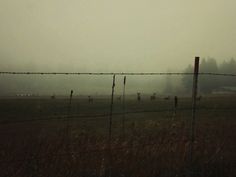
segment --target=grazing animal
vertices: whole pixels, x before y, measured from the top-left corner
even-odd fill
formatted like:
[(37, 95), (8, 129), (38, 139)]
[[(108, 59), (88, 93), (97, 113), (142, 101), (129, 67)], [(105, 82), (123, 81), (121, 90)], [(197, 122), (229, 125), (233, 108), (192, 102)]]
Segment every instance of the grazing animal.
[(177, 108), (178, 106), (178, 97), (176, 95), (174, 98), (174, 107)]
[(140, 101), (141, 101), (141, 93), (138, 92), (137, 95), (137, 100)]
[(152, 96), (150, 96), (150, 100), (155, 100), (156, 98), (156, 92), (155, 94), (154, 92)]
[(93, 103), (93, 98), (90, 96), (88, 96), (88, 101), (89, 103)]
[(197, 97), (196, 100), (199, 101), (203, 98), (202, 97), (201, 95)]
[(170, 98), (170, 96), (168, 96), (163, 98), (166, 100), (169, 100)]
[(121, 96), (118, 96), (117, 99), (119, 101), (121, 101)]

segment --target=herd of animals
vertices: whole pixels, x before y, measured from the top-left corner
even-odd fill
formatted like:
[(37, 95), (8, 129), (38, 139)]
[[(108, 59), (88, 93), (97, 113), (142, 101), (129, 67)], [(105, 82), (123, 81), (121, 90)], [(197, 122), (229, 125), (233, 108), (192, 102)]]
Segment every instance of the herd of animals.
[[(150, 100), (153, 101), (157, 99), (156, 93), (154, 93), (150, 96)], [(90, 95), (88, 97), (88, 101), (89, 103), (93, 103), (94, 102), (94, 98)], [(141, 101), (141, 94), (139, 91), (137, 94), (137, 100), (138, 102)], [(171, 96), (166, 96), (159, 99), (170, 100), (171, 98)], [(123, 100), (122, 99), (122, 96), (118, 96), (116, 99), (119, 101)], [(197, 101), (200, 101), (202, 98), (201, 94), (199, 97), (198, 95), (197, 99), (196, 97)], [(52, 98), (50, 99), (55, 99), (55, 95), (54, 95), (50, 97)], [(173, 99), (178, 100), (178, 97), (176, 96), (173, 97), (175, 98)]]

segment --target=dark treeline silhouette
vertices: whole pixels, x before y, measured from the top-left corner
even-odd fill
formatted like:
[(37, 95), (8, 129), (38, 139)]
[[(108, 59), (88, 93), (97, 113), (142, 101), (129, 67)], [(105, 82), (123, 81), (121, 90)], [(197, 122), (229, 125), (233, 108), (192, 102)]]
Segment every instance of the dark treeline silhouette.
[[(213, 91), (225, 88), (236, 87), (236, 79), (235, 77), (225, 76), (218, 76), (200, 75), (199, 78), (199, 88), (200, 92), (205, 93), (207, 94), (212, 92)], [(216, 59), (212, 58), (208, 58), (206, 59), (202, 59), (200, 65), (200, 72), (210, 72), (214, 73), (231, 74), (236, 74), (236, 62), (233, 58), (227, 61), (225, 61), (221, 63), (217, 63)], [(187, 91), (191, 91), (192, 87), (192, 76), (186, 75), (182, 76), (182, 81), (183, 85)], [(193, 72), (193, 67), (194, 66), (190, 65), (183, 71), (189, 73)]]

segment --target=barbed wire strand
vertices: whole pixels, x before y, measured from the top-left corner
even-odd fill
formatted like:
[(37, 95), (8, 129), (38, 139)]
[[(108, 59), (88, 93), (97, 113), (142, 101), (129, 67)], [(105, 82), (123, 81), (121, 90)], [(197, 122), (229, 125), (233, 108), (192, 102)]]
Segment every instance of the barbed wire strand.
[[(1, 71), (0, 74), (3, 75), (192, 75), (195, 73), (177, 72), (25, 72), (7, 71)], [(220, 76), (230, 76), (235, 77), (236, 75), (236, 74), (230, 73), (223, 73), (205, 72), (200, 72), (199, 75), (203, 75)]]

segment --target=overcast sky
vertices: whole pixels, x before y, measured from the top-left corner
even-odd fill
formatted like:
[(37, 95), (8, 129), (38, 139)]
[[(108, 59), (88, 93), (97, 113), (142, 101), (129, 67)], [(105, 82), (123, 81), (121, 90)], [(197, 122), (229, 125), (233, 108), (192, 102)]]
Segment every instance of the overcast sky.
[(25, 70), (40, 71), (89, 71), (93, 72), (98, 71), (136, 71), (157, 72), (171, 70), (180, 70), (184, 68), (189, 64), (193, 62), (194, 56), (206, 57), (210, 56), (215, 58), (220, 61), (236, 56), (236, 1), (234, 0), (0, 0), (0, 70), (16, 70), (21, 71)]

